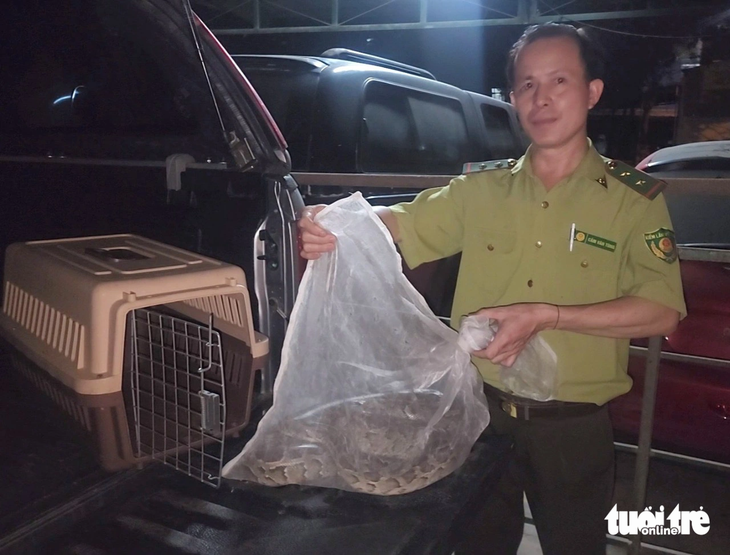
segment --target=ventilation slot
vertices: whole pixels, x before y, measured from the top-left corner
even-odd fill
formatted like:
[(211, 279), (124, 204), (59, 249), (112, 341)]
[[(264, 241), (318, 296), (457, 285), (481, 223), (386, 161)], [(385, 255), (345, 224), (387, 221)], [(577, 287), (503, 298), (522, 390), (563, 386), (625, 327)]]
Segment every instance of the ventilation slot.
[(83, 356), (84, 328), (77, 322), (11, 283), (6, 282), (3, 306), (3, 311), (7, 316), (41, 341), (51, 347), (76, 364), (76, 368), (82, 368), (84, 364)]

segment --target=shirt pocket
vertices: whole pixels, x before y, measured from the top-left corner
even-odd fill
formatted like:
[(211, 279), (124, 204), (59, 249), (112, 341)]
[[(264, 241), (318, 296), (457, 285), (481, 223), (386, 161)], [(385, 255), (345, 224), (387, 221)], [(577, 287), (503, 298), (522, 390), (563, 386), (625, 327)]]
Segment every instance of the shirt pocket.
[(561, 257), (562, 261), (559, 266), (556, 281), (559, 285), (558, 289), (561, 300), (569, 304), (591, 303), (614, 299), (618, 296), (620, 263), (621, 254), (618, 249), (611, 251), (582, 243), (575, 243), (572, 252), (568, 251)]
[(486, 259), (499, 257), (513, 254), (517, 247), (517, 235), (516, 230), (505, 227), (478, 226), (474, 228), (467, 240), (467, 247), (476, 254), (484, 256)]
[[(517, 269), (517, 265), (520, 259), (519, 253), (518, 236), (516, 230), (504, 227), (475, 226), (466, 237), (465, 246), (462, 256), (462, 269), (468, 277), (464, 284), (469, 290), (469, 294), (479, 298), (484, 302), (491, 301), (503, 294)], [(481, 296), (487, 294), (486, 298)]]

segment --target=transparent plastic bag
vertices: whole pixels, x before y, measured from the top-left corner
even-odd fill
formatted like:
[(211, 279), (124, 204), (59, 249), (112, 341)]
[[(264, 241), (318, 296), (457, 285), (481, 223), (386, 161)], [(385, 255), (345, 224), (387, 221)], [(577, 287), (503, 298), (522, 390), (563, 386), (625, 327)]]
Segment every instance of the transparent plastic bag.
[(469, 355), (457, 346), (458, 333), (441, 323), (402, 273), (401, 260), (384, 225), (359, 193), (330, 205), (317, 216), (316, 222), (337, 236), (337, 250), (309, 263), (303, 278), (284, 344), (280, 369), (274, 387), (273, 406), (263, 417), (254, 436), (237, 457), (224, 465), (223, 477), (251, 481), (273, 486), (291, 484), (320, 486), (385, 495), (401, 494), (420, 489), (451, 473), (465, 461), (475, 441), (490, 421), (481, 381)]
[[(509, 367), (500, 365), (500, 380), (505, 387), (515, 395), (541, 401), (545, 401), (553, 399), (557, 390), (557, 356), (550, 346), (539, 335), (535, 335), (527, 344), (523, 351), (518, 355), (513, 365)], [(485, 317), (477, 315), (470, 315), (462, 319), (459, 334), (459, 344), (464, 351), (472, 353), (486, 348), (493, 339), (498, 330), (496, 322)]]

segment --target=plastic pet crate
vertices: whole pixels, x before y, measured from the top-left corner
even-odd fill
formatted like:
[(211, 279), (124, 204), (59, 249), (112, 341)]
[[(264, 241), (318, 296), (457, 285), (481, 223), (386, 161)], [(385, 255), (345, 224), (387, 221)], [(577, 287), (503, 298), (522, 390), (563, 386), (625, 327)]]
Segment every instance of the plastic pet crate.
[(249, 296), (244, 271), (238, 267), (135, 235), (106, 236), (19, 243), (8, 246), (5, 257), (3, 307), (0, 316), (0, 333), (16, 349), (14, 366), (69, 414), (92, 436), (103, 468), (116, 471), (156, 457), (205, 482), (219, 480), (224, 437), (239, 432), (250, 418), (255, 372), (263, 368), (268, 355), (268, 339), (253, 329)]

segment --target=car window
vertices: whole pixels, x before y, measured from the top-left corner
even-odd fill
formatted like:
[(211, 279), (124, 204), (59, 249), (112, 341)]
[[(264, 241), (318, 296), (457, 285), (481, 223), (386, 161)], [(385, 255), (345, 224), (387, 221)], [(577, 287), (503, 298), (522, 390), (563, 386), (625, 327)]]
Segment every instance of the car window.
[[(670, 161), (648, 166), (645, 171), (657, 179), (678, 179), (669, 183), (664, 193), (676, 235), (677, 243), (682, 244), (700, 244), (711, 245), (721, 248), (727, 248), (730, 243), (730, 188), (725, 186), (725, 182), (730, 175), (730, 159), (717, 157), (710, 158)], [(692, 178), (705, 180), (695, 182)]]
[(483, 103), (481, 106), (481, 111), (485, 126), (487, 141), (487, 146), (489, 150), (489, 157), (493, 159), (501, 159), (515, 156), (515, 152), (520, 152), (520, 147), (517, 141), (511, 125), (509, 113), (501, 107)]
[[(73, 3), (42, 2), (44, 9), (38, 9), (37, 2), (14, 3), (8, 17), (13, 24), (8, 48), (0, 49), (0, 63), (5, 70), (0, 87), (0, 134), (4, 135), (2, 150), (25, 154), (89, 154), (116, 140), (114, 146), (99, 155), (134, 152), (134, 156), (152, 156), (160, 137), (184, 139), (201, 131), (201, 121), (212, 122), (220, 136), (220, 129), (211, 106), (202, 101), (210, 97), (202, 70), (168, 41), (155, 40), (154, 34), (129, 11), (118, 10), (114, 2), (81, 0)], [(14, 135), (23, 137), (23, 144), (8, 138)]]
[(4, 79), (12, 80), (4, 86), (11, 93), (0, 106), (4, 128), (61, 129), (91, 128), (112, 133), (120, 130), (188, 132), (193, 128), (194, 122), (186, 112), (185, 101), (168, 80), (158, 61), (127, 36), (111, 32), (95, 19), (93, 9), (79, 17), (87, 25), (70, 33), (59, 21), (49, 21), (47, 13), (27, 22), (31, 28), (25, 30), (33, 37), (33, 41), (24, 41), (24, 48), (12, 51), (18, 71), (4, 73)]
[(309, 147), (318, 74), (310, 70), (292, 70), (281, 67), (265, 68), (248, 66), (244, 61), (236, 60), (266, 105), (287, 141), (292, 161), (292, 168), (299, 171), (308, 169)]
[(671, 186), (665, 193), (667, 203), (678, 244), (699, 243), (703, 244), (730, 245), (730, 201), (730, 195), (720, 195), (700, 193), (692, 194), (685, 191), (674, 193)]
[(361, 170), (367, 172), (420, 172), (434, 174), (448, 174), (459, 173), (463, 160), (468, 159), (469, 147), (465, 117), (460, 102), (454, 99), (426, 93), (372, 80), (365, 89), (358, 161)]

